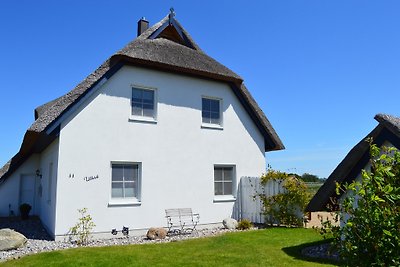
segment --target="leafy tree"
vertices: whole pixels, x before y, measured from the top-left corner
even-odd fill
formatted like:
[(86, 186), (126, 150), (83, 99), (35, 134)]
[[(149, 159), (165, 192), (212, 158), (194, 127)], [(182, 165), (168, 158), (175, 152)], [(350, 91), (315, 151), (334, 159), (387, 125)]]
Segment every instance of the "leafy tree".
[(307, 173), (303, 173), (305, 174), (301, 175), (301, 180), (303, 180), (305, 182), (319, 182), (320, 180), (318, 176), (313, 174)]
[[(400, 152), (394, 148), (383, 147), (379, 149), (370, 139), (371, 144), (370, 148), (371, 164), (370, 170), (363, 170), (361, 180), (356, 180), (349, 184), (341, 185), (337, 184), (337, 194), (343, 195), (337, 215), (340, 215), (341, 227), (331, 228), (335, 242), (338, 248), (340, 255), (349, 266), (400, 266)], [(323, 231), (327, 231), (326, 227)]]

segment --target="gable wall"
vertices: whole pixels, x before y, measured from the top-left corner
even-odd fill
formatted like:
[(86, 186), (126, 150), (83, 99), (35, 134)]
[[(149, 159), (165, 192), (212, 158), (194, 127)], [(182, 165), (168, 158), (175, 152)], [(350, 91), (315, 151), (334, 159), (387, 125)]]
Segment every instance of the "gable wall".
[[(169, 208), (190, 207), (201, 215), (201, 223), (214, 223), (231, 216), (233, 202), (222, 202), (214, 203), (214, 185), (213, 180), (214, 164), (236, 164), (237, 184), (241, 176), (258, 176), (265, 171), (264, 139), (227, 84), (134, 67), (124, 66), (62, 124), (60, 136), (56, 235), (65, 234), (77, 221), (77, 209), (87, 207), (97, 226), (96, 231), (110, 232), (112, 228), (120, 229), (125, 226), (135, 229), (166, 225), (164, 209)], [(111, 161), (142, 162), (142, 200), (140, 205), (116, 206), (110, 204), (111, 192)], [(157, 124), (129, 121), (131, 109), (130, 104), (132, 85), (140, 85), (156, 88), (158, 103)], [(201, 96), (219, 97), (223, 99), (223, 130), (201, 128)], [(97, 175), (98, 179), (87, 181), (83, 178)]]

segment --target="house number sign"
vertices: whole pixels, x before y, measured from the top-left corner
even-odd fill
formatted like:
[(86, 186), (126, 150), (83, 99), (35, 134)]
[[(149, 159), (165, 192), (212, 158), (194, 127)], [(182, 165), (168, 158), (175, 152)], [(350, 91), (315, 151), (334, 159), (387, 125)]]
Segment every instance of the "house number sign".
[(84, 181), (88, 182), (92, 180), (98, 179), (99, 177), (99, 175), (94, 175), (96, 176), (90, 176), (84, 177)]

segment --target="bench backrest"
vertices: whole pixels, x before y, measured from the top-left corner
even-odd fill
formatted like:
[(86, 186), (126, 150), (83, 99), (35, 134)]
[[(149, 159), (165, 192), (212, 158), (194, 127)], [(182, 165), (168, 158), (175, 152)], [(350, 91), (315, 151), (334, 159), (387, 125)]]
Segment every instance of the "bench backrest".
[(182, 208), (178, 209), (166, 209), (165, 212), (167, 217), (191, 217), (193, 216), (192, 209), (190, 208)]

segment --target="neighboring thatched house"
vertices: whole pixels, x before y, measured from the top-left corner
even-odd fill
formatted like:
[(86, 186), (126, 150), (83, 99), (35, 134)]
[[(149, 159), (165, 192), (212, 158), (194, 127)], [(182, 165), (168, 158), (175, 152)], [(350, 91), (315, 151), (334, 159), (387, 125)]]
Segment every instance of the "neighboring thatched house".
[(191, 208), (201, 216), (200, 224), (215, 224), (232, 215), (239, 182), (242, 176), (258, 176), (265, 171), (265, 152), (285, 148), (266, 117), (245, 86), (241, 77), (203, 52), (171, 13), (151, 28), (144, 18), (138, 22), (138, 37), (108, 59), (97, 69), (67, 94), (35, 109), (35, 120), (26, 133), (19, 152), (0, 170), (0, 216), (17, 215), (19, 204), (26, 202), (32, 206), (32, 214), (39, 216), (43, 224), (54, 238), (62, 237), (78, 221), (77, 209), (87, 208), (96, 224), (95, 233), (111, 234), (112, 229), (121, 230), (123, 226), (133, 230), (144, 230), (154, 226), (166, 226), (164, 209), (177, 208)]
[(341, 183), (350, 183), (356, 179), (361, 178), (361, 170), (366, 168), (368, 166), (370, 158), (369, 151), (369, 143), (365, 140), (368, 138), (372, 138), (374, 143), (378, 146), (393, 146), (400, 150), (400, 118), (383, 114), (379, 114), (374, 117), (379, 123), (375, 128), (352, 149), (337, 167), (318, 191), (312, 199), (306, 209), (307, 212), (323, 211), (337, 208), (336, 203), (338, 203), (335, 191), (336, 187), (336, 182)]

